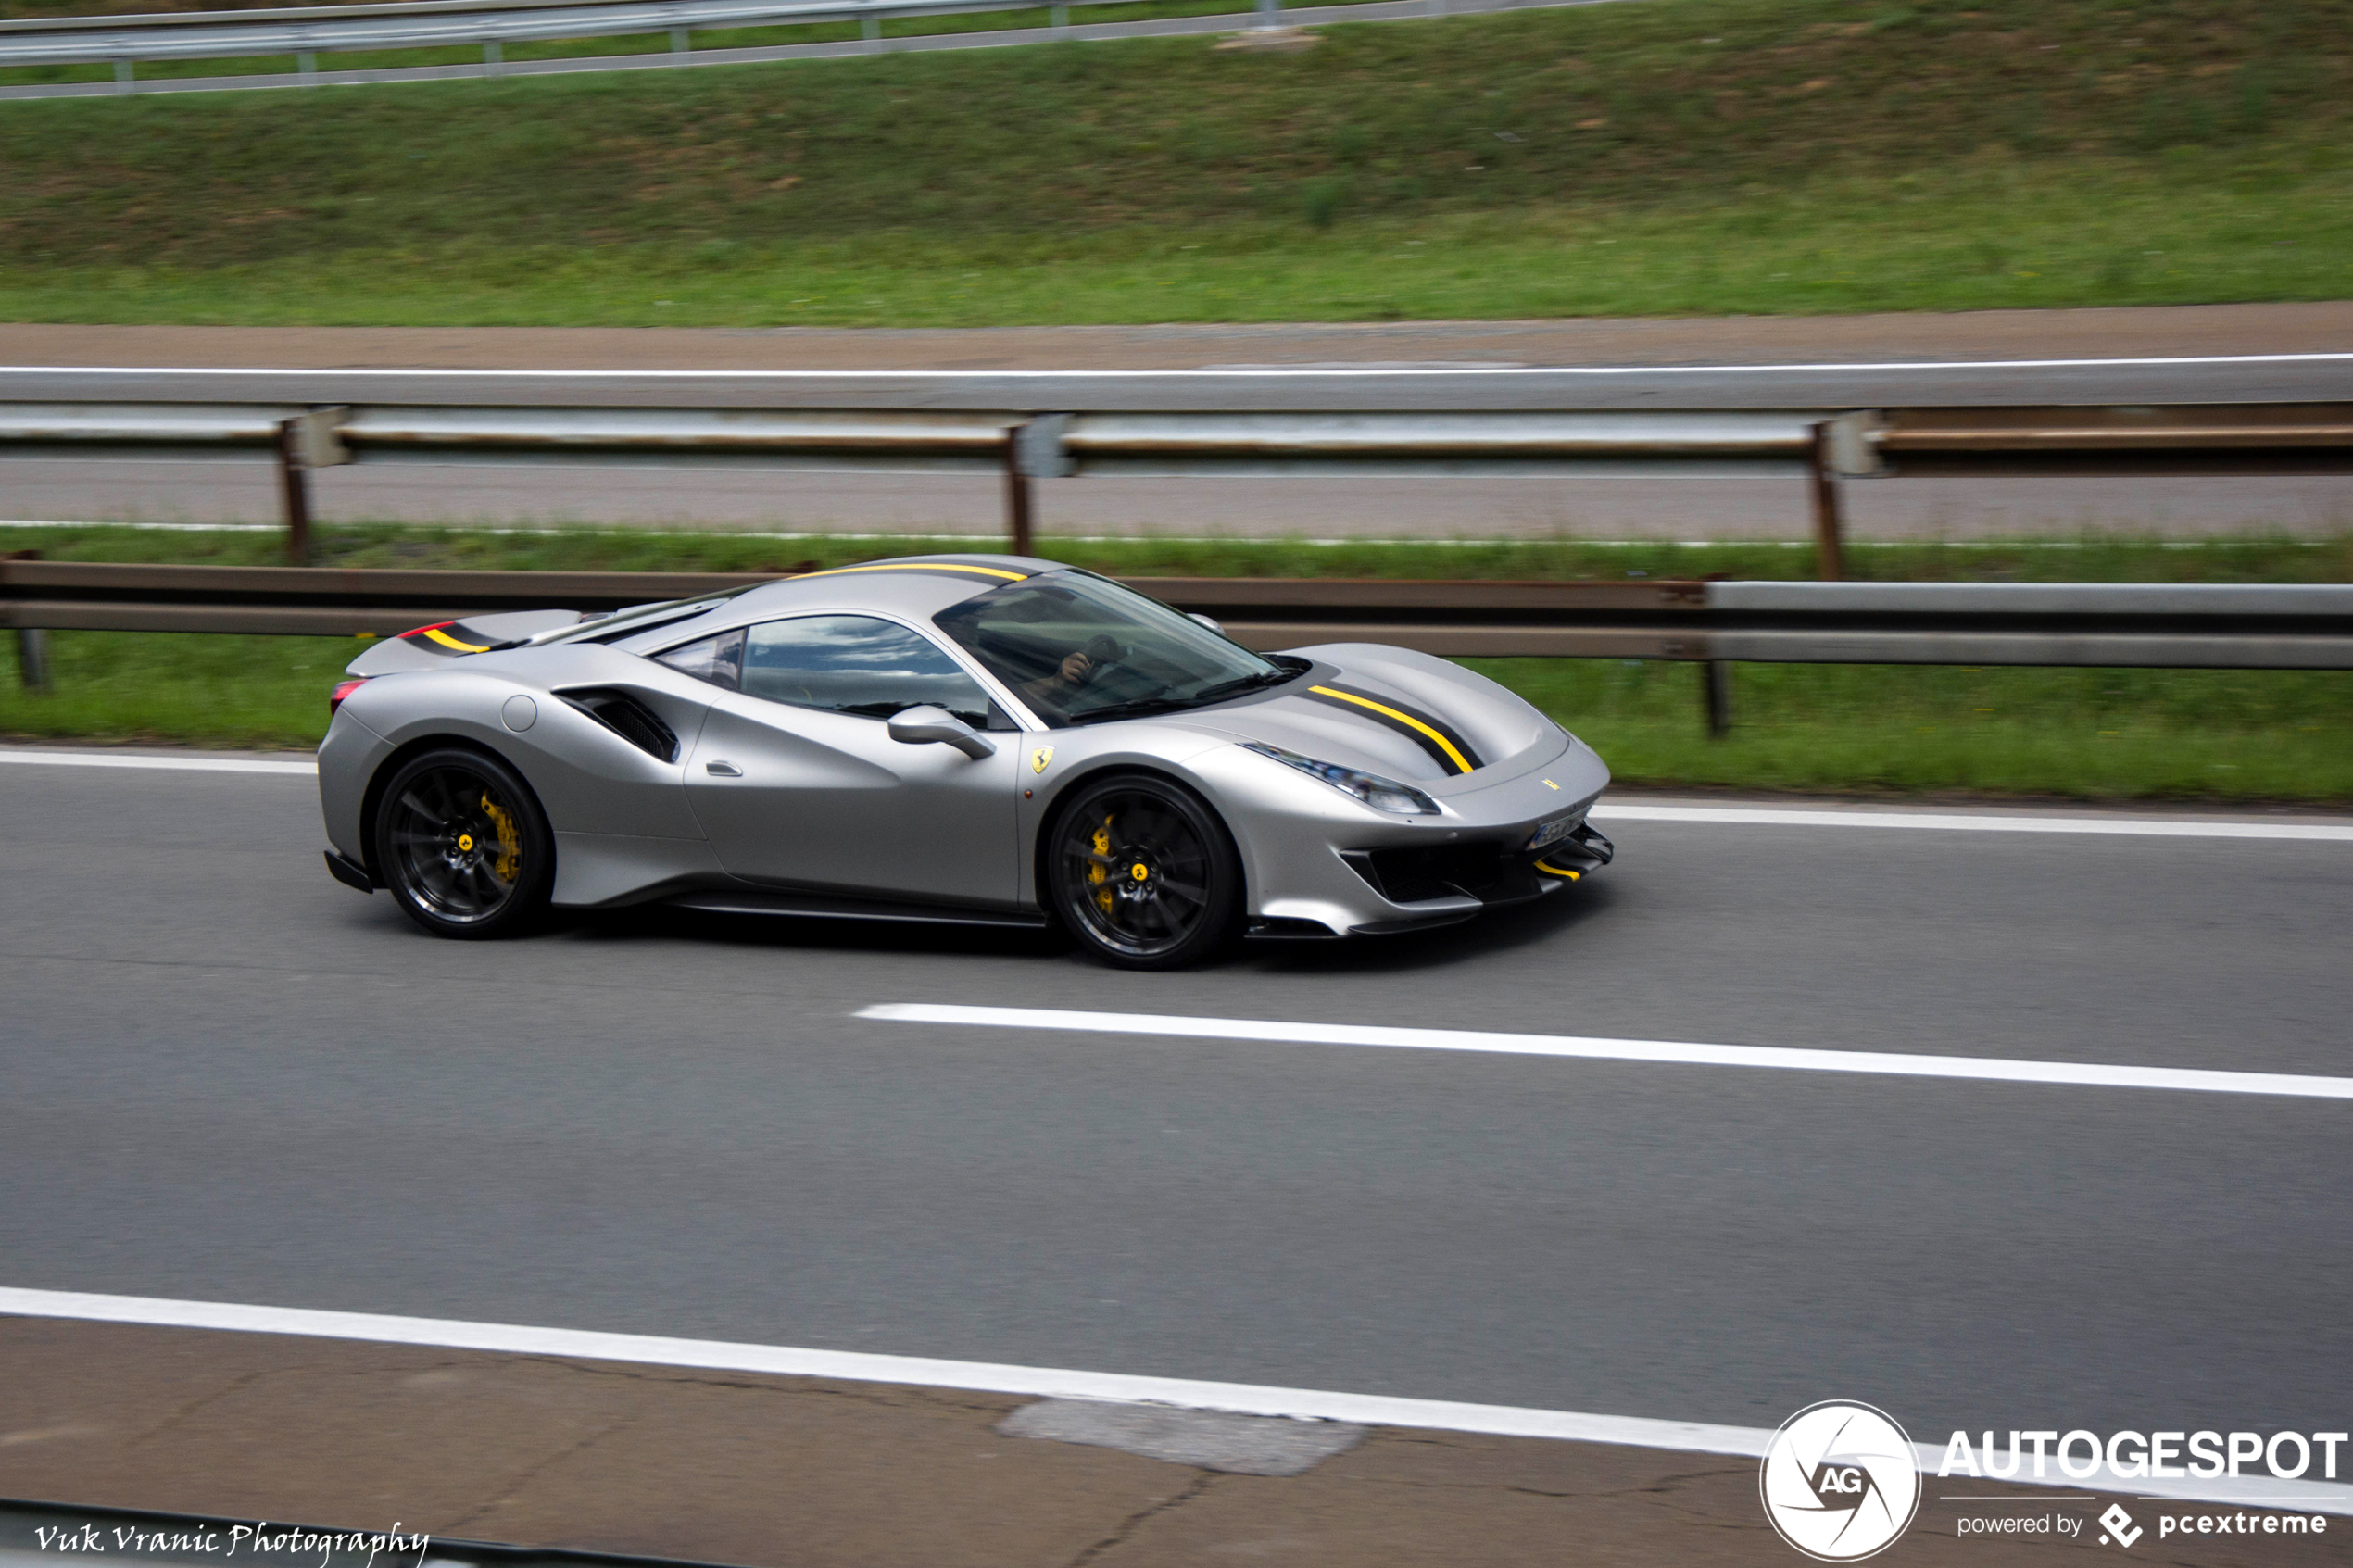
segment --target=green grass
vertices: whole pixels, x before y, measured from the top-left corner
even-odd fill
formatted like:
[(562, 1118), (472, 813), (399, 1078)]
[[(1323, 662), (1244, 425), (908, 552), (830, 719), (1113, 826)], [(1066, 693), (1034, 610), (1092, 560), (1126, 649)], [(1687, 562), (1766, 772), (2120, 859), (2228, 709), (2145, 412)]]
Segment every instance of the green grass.
[(1949, 793), (2121, 799), (2353, 803), (2353, 672), (1998, 669), (1764, 665), (1732, 667), (1732, 734), (1714, 741), (1704, 731), (1697, 668), (1627, 660), (1465, 660), (1514, 688), (1597, 748), (1621, 783), (1881, 794)]
[(0, 104), (0, 318), (49, 320), (375, 323), (925, 324), (1831, 311), (2347, 297), (2353, 284), (2353, 55), (2340, 0), (2133, 0), (2053, 5), (2045, 0), (1645, 0), (1645, 4), (1330, 29), (1322, 46), (1296, 55), (1215, 52), (1204, 39), (1148, 40), (568, 79), (444, 83), (346, 91)]
[(364, 646), (358, 639), (199, 634), (51, 632), (49, 637), (52, 690), (42, 696), (23, 690), (15, 636), (0, 637), (0, 734), (15, 738), (145, 741), (208, 746), (277, 748), (315, 746), (326, 728), (326, 696), (343, 668)]
[[(1625, 660), (1466, 660), (1516, 688), (1595, 745), (1624, 783), (1886, 794), (1954, 794), (2353, 804), (2353, 672), (1735, 666), (1733, 734), (1713, 741), (1704, 732), (1696, 668)], [(53, 694), (35, 697), (20, 689), (12, 639), (0, 639), (0, 736), (257, 746), (310, 746), (324, 728), (324, 696), (359, 640), (55, 632)], [(1462, 577), (1798, 576), (1809, 570), (1808, 551), (1760, 545), (1604, 546), (1563, 539), (1503, 546), (1311, 546), (1296, 541), (1140, 541), (1099, 544), (1045, 541), (1045, 554), (1114, 573), (1175, 575)], [(378, 527), (325, 529), (319, 539), (321, 564), (629, 570), (782, 570), (925, 550), (928, 541), (780, 540), (676, 533), (490, 533)], [(2064, 548), (2001, 544), (1853, 546), (1851, 565), (1859, 576), (1922, 580), (2353, 581), (2353, 536), (2331, 540), (2231, 540), (2196, 546), (2091, 536)], [(40, 547), (50, 558), (269, 562), (278, 542), (267, 533), (93, 529), (0, 529), (0, 549)]]
[[(1412, 579), (1807, 578), (1816, 574), (1812, 546), (1739, 541), (1700, 545), (1675, 541), (1595, 542), (1565, 537), (1508, 541), (1313, 544), (1300, 539), (1195, 538), (1069, 539), (1046, 536), (1033, 546), (1049, 558), (1120, 576), (1401, 578)], [(968, 538), (787, 536), (660, 530), (494, 530), (334, 523), (313, 532), (313, 564), (323, 567), (459, 568), (476, 570), (766, 571), (812, 570), (898, 556), (988, 551), (1001, 546)], [(1855, 579), (1885, 581), (2353, 582), (2353, 532), (2331, 537), (2258, 535), (2184, 541), (2096, 533), (2020, 542), (1848, 542), (1846, 566)], [(274, 530), (152, 529), (93, 524), (69, 527), (0, 527), (0, 554), (32, 550), (52, 560), (283, 565), (283, 535)]]

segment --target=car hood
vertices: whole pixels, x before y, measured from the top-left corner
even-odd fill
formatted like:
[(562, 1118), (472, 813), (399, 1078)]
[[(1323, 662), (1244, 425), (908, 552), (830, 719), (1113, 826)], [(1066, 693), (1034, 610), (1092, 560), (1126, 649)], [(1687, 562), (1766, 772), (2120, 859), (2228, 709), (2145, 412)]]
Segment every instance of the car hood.
[(1552, 760), (1567, 744), (1563, 730), (1507, 688), (1443, 659), (1383, 646), (1351, 644), (1290, 650), (1315, 662), (1308, 674), (1258, 697), (1186, 716), (1185, 725), (1236, 740), (1259, 742), (1409, 783), (1439, 795), (1480, 787)]

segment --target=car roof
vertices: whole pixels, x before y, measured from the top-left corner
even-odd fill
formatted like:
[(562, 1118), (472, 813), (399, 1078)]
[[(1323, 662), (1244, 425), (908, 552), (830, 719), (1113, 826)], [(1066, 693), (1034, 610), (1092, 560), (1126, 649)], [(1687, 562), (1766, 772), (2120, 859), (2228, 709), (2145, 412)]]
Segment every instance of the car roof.
[(784, 578), (733, 596), (702, 615), (665, 621), (615, 639), (618, 646), (639, 651), (667, 646), (787, 614), (829, 611), (894, 614), (911, 620), (925, 620), (961, 600), (1046, 573), (1068, 570), (1063, 563), (1024, 556), (967, 554), (918, 556), (860, 563)]
[(801, 574), (759, 587), (735, 599), (735, 608), (764, 615), (817, 607), (880, 609), (925, 617), (970, 596), (1045, 573), (1064, 570), (1063, 563), (1026, 557), (971, 554), (915, 556), (865, 562)]

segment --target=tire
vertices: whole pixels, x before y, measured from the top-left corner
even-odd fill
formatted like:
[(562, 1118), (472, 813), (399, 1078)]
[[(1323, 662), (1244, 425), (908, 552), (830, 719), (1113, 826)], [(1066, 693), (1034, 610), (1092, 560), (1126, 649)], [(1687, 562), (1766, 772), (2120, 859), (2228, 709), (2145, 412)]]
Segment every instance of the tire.
[(1058, 813), (1046, 847), (1046, 875), (1051, 910), (1078, 944), (1100, 961), (1126, 969), (1165, 970), (1189, 966), (1215, 955), (1231, 942), (1241, 923), (1244, 879), (1233, 840), (1213, 810), (1189, 790), (1149, 774), (1119, 774), (1088, 784)]
[(417, 924), (436, 936), (484, 940), (515, 935), (534, 925), (546, 909), (554, 876), (554, 842), (544, 814), (528, 785), (511, 767), (484, 752), (452, 746), (424, 752), (401, 764), (384, 787), (376, 814), (375, 845), (378, 870), (395, 899)]

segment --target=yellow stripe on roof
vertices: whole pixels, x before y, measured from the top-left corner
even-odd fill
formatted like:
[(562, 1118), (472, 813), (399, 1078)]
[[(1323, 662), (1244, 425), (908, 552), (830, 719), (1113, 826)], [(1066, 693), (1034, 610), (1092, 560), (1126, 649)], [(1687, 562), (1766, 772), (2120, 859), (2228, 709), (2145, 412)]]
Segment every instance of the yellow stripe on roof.
[(430, 639), (458, 651), (468, 653), (476, 653), (487, 650), (490, 645), (472, 645), (453, 637), (438, 627), (426, 629), (423, 634)]
[(1319, 685), (1309, 688), (1316, 694), (1353, 703), (1403, 722), (1433, 739), (1464, 774), (1474, 770), (1455, 746), (1438, 731), (1408, 714), (1371, 699), (1326, 686)]
[(906, 562), (868, 564), (800, 574), (796, 580), (864, 571), (901, 570), (960, 571), (1005, 579), (1011, 581), (1026, 581), (1030, 573), (957, 563)]

